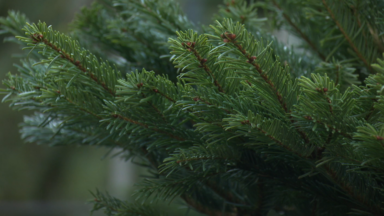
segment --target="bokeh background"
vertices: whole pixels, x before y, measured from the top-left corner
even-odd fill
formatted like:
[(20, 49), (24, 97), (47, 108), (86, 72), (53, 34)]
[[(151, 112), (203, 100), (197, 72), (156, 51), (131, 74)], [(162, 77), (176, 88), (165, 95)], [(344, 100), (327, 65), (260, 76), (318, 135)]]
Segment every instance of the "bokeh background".
[[(39, 146), (35, 144), (25, 144), (20, 138), (19, 127), (24, 115), (31, 114), (27, 112), (20, 112), (12, 111), (6, 103), (0, 103), (0, 216), (73, 216), (88, 215), (92, 205), (86, 203), (92, 198), (89, 191), (93, 191), (97, 188), (102, 191), (107, 191), (112, 195), (125, 200), (131, 199), (132, 187), (139, 178), (139, 168), (118, 158), (103, 157), (109, 149), (90, 147), (55, 147)], [(26, 14), (32, 22), (44, 21), (59, 31), (68, 32), (68, 25), (83, 6), (89, 6), (93, 0), (0, 0), (0, 16), (3, 17), (7, 15), (8, 10), (15, 10)], [(195, 22), (207, 24), (211, 22), (211, 15), (217, 11), (217, 6), (222, 0), (179, 0), (189, 18)], [(17, 45), (9, 43), (3, 43), (4, 36), (0, 36), (0, 80), (3, 80), (8, 72), (17, 73), (12, 64), (18, 63), (18, 59), (11, 56), (22, 52)], [(186, 209), (180, 209), (173, 215), (178, 215)], [(104, 215), (100, 212), (93, 215)], [(171, 208), (163, 204), (166, 209)], [(5, 87), (0, 84), (0, 88)]]

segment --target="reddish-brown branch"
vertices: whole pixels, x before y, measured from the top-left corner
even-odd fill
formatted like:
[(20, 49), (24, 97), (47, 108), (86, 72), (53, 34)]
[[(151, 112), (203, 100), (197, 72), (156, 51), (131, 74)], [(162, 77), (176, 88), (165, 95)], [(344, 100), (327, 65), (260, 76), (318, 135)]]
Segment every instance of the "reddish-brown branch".
[(326, 0), (322, 0), (322, 1), (330, 16), (338, 27), (340, 31), (348, 42), (351, 47), (358, 57), (372, 73), (373, 71), (373, 69), (368, 61), (364, 57), (362, 54), (355, 45), (352, 40), (347, 33), (341, 24), (339, 23), (331, 9), (326, 2)]
[[(226, 38), (223, 40), (226, 42), (232, 43), (248, 60), (246, 61), (253, 66), (263, 79), (271, 88), (275, 93), (277, 97), (278, 101), (286, 113), (290, 113), (284, 100), (283, 97), (274, 84), (268, 77), (266, 73), (262, 70), (259, 64), (257, 64), (256, 60), (256, 56), (251, 56), (251, 54), (244, 49), (235, 39), (236, 35), (227, 33), (222, 35), (222, 38)], [(305, 141), (307, 144), (311, 142), (310, 141), (307, 135), (297, 127), (294, 127), (297, 131)], [(290, 115), (290, 119), (291, 123), (294, 123), (294, 121)]]
[[(319, 56), (324, 62), (326, 59), (326, 57), (319, 51), (315, 45), (301, 30), (298, 26), (293, 23), (293, 22), (287, 14), (283, 12), (283, 16), (287, 21), (295, 30), (308, 44)], [(281, 7), (280, 6), (275, 0), (272, 0), (272, 2), (278, 9), (282, 11)]]
[[(217, 86), (219, 91), (223, 93), (224, 93), (224, 91), (222, 87), (211, 70), (206, 63), (207, 61), (207, 59), (202, 58), (196, 49), (194, 47), (194, 43), (190, 44), (192, 45), (186, 45), (187, 50), (192, 51), (195, 56), (200, 64), (200, 68), (201, 66), (207, 74), (211, 77), (212, 77), (214, 81), (214, 85)], [(189, 41), (188, 43), (190, 43)]]
[(106, 83), (100, 81), (92, 72), (87, 70), (80, 62), (80, 61), (74, 59), (67, 53), (66, 53), (55, 45), (50, 42), (46, 39), (45, 39), (43, 35), (39, 34), (41, 35), (34, 34), (33, 36), (32, 34), (32, 40), (33, 38), (34, 42), (41, 42), (43, 43), (54, 50), (61, 55), (60, 56), (60, 57), (66, 59), (75, 66), (83, 72), (88, 74), (92, 80), (99, 84), (108, 92), (113, 96), (115, 96), (115, 92), (106, 85)]
[(230, 38), (226, 39), (227, 40), (233, 44), (248, 60), (247, 62), (252, 65), (263, 79), (272, 89), (275, 93), (277, 97), (278, 101), (281, 105), (283, 107), (284, 111), (288, 113), (289, 112), (287, 108), (287, 106), (283, 99), (283, 97), (280, 92), (276, 89), (276, 87), (273, 82), (269, 79), (267, 74), (262, 70), (259, 64), (258, 65), (256, 61), (256, 57), (251, 56), (251, 54), (246, 51), (236, 40)]
[(168, 100), (174, 103), (176, 102), (176, 101), (167, 95), (161, 92), (157, 89), (153, 89), (154, 92), (159, 94)]

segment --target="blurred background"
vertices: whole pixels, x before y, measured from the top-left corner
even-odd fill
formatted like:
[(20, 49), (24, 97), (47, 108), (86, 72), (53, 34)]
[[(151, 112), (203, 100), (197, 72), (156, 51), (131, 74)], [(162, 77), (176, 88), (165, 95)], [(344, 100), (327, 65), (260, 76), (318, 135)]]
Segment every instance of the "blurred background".
[[(6, 103), (0, 103), (0, 216), (73, 216), (88, 215), (92, 205), (87, 203), (92, 197), (89, 191), (93, 191), (97, 188), (102, 191), (107, 191), (112, 195), (125, 200), (130, 200), (132, 191), (132, 187), (138, 179), (139, 168), (118, 158), (109, 157), (102, 159), (109, 149), (90, 147), (55, 147), (39, 146), (35, 144), (26, 144), (20, 139), (19, 126), (22, 121), (23, 116), (31, 113), (12, 111)], [(68, 25), (83, 6), (89, 6), (93, 0), (0, 0), (0, 17), (7, 16), (7, 10), (15, 10), (26, 14), (32, 22), (43, 21), (64, 33), (68, 31)], [(222, 0), (179, 0), (189, 18), (195, 22), (207, 24), (211, 22), (211, 15), (217, 11), (217, 6)], [(12, 64), (18, 63), (18, 58), (12, 58), (12, 55), (22, 52), (17, 45), (9, 43), (3, 43), (4, 36), (0, 36), (0, 80), (3, 80), (8, 72), (17, 73)], [(93, 216), (103, 215), (100, 211)], [(0, 88), (5, 87), (0, 84)], [(179, 215), (175, 211), (174, 215)]]

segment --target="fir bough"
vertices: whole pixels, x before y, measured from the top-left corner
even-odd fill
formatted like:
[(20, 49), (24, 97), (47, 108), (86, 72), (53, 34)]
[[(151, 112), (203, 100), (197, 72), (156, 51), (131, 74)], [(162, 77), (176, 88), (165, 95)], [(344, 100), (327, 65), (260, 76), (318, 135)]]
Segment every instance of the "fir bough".
[[(275, 0), (248, 3), (242, 0), (226, 0), (215, 17), (215, 23), (209, 27), (196, 28), (185, 16), (175, 1), (145, 0), (96, 1), (89, 9), (83, 9), (73, 23), (73, 31), (69, 36), (56, 31), (45, 23), (29, 24), (25, 16), (11, 11), (8, 17), (0, 19), (2, 33), (12, 33), (18, 40), (10, 39), (26, 49), (25, 59), (18, 65), (19, 75), (9, 74), (5, 81), (4, 98), (15, 109), (27, 109), (36, 111), (35, 115), (25, 118), (21, 132), (26, 141), (50, 145), (95, 145), (122, 149), (128, 157), (141, 157), (154, 176), (140, 181), (136, 199), (153, 201), (158, 199), (171, 200), (179, 196), (189, 207), (207, 215), (266, 215), (276, 211), (286, 215), (384, 215), (384, 168), (384, 100), (383, 19), (383, 3), (379, 1), (344, 0), (338, 1), (323, 0), (319, 1)], [(94, 210), (105, 209), (106, 215), (162, 215), (153, 209), (123, 202), (96, 192)], [(302, 51), (296, 51), (280, 43), (267, 31), (285, 27), (302, 41)]]

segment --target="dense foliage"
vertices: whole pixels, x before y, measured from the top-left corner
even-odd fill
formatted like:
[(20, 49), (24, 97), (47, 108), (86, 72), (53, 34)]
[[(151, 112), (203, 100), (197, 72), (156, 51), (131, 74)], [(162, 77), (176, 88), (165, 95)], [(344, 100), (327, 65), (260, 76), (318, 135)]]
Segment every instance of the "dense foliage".
[[(29, 142), (51, 145), (91, 145), (122, 149), (125, 158), (141, 158), (152, 173), (152, 177), (142, 180), (135, 198), (142, 200), (173, 199), (179, 196), (190, 207), (207, 215), (266, 215), (275, 212), (285, 215), (384, 215), (384, 117), (384, 61), (381, 56), (384, 51), (384, 2), (377, 0), (269, 0), (262, 1), (226, 0), (214, 17), (216, 21), (210, 26), (197, 27), (187, 19), (174, 0), (106, 0), (96, 2), (89, 8), (83, 9), (72, 24), (73, 32), (68, 36), (41, 22), (29, 25), (26, 16), (11, 11), (8, 17), (0, 19), (2, 33), (11, 33), (17, 37), (8, 39), (20, 44), (27, 51), (18, 68), (19, 75), (10, 74), (4, 82), (5, 99), (15, 110), (27, 109), (36, 111), (35, 115), (26, 117), (21, 134)], [(95, 210), (104, 209), (107, 215), (166, 215), (148, 206), (138, 206), (95, 192)], [(286, 30), (296, 35), (301, 42), (300, 49), (287, 47), (269, 33), (276, 29)]]

